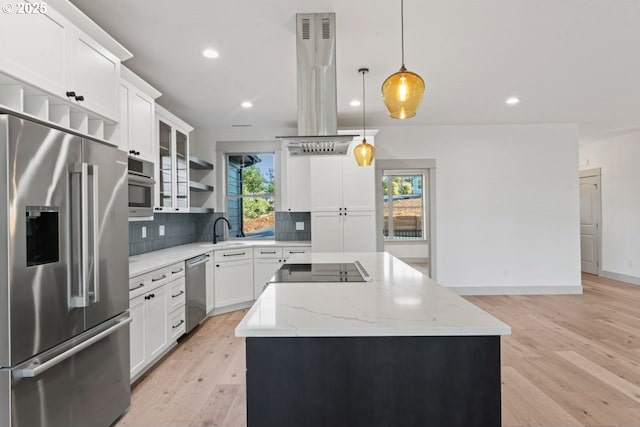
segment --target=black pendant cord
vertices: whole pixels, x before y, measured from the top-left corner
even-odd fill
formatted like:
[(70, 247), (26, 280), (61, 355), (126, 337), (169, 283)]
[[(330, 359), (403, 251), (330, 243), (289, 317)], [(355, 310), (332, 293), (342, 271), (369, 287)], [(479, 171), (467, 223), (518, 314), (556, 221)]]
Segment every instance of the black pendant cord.
[(404, 9), (403, 5), (405, 0), (401, 0), (401, 41), (402, 61), (402, 68), (405, 68), (404, 49)]

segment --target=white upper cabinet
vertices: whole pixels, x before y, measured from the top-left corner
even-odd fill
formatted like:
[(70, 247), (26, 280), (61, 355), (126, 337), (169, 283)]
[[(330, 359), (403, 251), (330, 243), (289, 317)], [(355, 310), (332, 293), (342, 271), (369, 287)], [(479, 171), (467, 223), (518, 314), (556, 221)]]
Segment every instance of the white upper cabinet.
[(120, 95), (120, 133), (121, 133), (119, 146), (131, 155), (153, 162), (156, 160), (156, 149), (154, 133), (155, 121), (155, 100), (162, 94), (124, 66), (121, 70)]
[(76, 29), (72, 32), (71, 39), (72, 53), (67, 67), (67, 91), (75, 92), (75, 100), (84, 107), (109, 119), (117, 120), (120, 73), (120, 60), (88, 36)]
[[(20, 14), (16, 12), (27, 2), (19, 1), (13, 4), (14, 13), (1, 14), (0, 36), (0, 72), (93, 113), (113, 122), (118, 122), (120, 66), (121, 60), (128, 59), (132, 55), (69, 2), (55, 1), (56, 9), (47, 1), (45, 13)], [(39, 4), (30, 3), (31, 8)]]
[[(310, 184), (311, 212), (360, 211), (375, 211), (375, 167), (359, 167), (352, 154), (353, 148), (358, 142), (352, 142), (347, 156), (340, 156), (312, 157), (310, 163), (311, 177)], [(368, 137), (370, 143), (373, 144), (373, 137)]]
[(285, 196), (282, 207), (284, 211), (297, 212), (307, 212), (311, 210), (310, 172), (310, 157), (293, 157), (285, 155), (285, 173), (284, 180), (286, 188), (283, 195)]
[[(0, 67), (3, 72), (38, 87), (53, 94), (64, 96), (66, 89), (66, 66), (69, 54), (68, 33), (71, 24), (61, 15), (49, 8), (46, 14), (20, 14), (16, 13), (2, 14), (0, 24)], [(26, 3), (22, 1), (15, 5)]]

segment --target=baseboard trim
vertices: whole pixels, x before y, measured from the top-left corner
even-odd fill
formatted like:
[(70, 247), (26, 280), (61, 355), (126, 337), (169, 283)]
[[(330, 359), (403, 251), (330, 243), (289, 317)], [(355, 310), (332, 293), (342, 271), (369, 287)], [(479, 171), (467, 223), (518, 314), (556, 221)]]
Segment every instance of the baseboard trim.
[(611, 279), (616, 280), (635, 285), (640, 285), (640, 277), (632, 276), (603, 270), (601, 276)]
[(216, 316), (222, 314), (240, 310), (251, 307), (255, 301), (252, 300), (247, 302), (235, 304), (228, 306), (217, 308), (208, 313), (208, 317)]
[(447, 287), (460, 295), (474, 295), (478, 296), (485, 295), (581, 295), (583, 290), (581, 285), (560, 285), (556, 286), (492, 286), (470, 287)]

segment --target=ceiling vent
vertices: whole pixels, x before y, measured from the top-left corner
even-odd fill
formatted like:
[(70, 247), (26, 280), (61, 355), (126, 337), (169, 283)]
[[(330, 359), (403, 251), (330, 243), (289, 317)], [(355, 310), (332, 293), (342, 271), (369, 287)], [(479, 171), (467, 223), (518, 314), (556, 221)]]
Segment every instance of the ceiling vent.
[(337, 135), (337, 117), (335, 17), (335, 13), (318, 13), (314, 14), (296, 14), (297, 78), (298, 128), (298, 136), (283, 136), (275, 137), (284, 141), (291, 155), (343, 155), (348, 153), (349, 145), (357, 135)]

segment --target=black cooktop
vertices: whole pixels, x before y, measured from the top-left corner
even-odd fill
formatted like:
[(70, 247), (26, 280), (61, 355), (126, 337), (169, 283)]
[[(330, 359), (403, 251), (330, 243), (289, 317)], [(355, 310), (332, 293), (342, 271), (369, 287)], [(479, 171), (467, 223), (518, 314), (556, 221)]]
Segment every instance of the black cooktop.
[(361, 265), (356, 266), (356, 263), (314, 263), (312, 264), (284, 264), (275, 274), (269, 282), (271, 283), (288, 282), (365, 282), (368, 275)]

